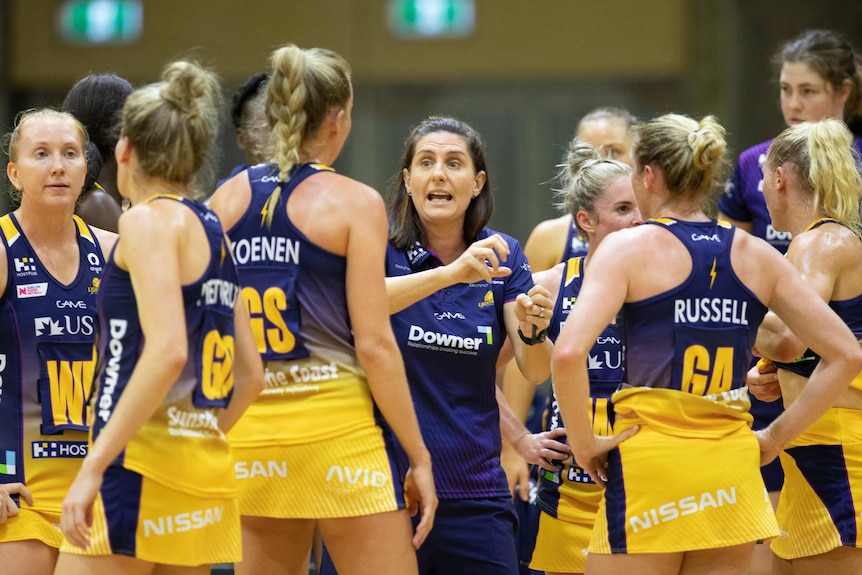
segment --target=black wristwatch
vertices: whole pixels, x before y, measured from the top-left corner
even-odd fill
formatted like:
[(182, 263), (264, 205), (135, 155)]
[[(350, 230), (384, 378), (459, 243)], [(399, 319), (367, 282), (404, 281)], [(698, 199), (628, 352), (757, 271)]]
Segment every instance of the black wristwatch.
[(543, 330), (537, 333), (536, 334), (534, 330), (534, 335), (530, 338), (526, 337), (518, 326), (518, 334), (520, 338), (526, 345), (530, 346), (544, 342), (547, 338), (547, 330)]

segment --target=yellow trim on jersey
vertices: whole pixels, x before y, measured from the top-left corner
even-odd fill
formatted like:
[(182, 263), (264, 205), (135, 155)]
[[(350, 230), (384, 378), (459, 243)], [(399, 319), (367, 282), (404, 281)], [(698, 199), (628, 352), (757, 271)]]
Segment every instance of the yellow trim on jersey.
[[(677, 220), (673, 218), (661, 217), (657, 217), (655, 218), (651, 218), (647, 221), (657, 222), (666, 225), (671, 225), (677, 223)], [(718, 219), (715, 222), (718, 226), (727, 229), (731, 229), (734, 225), (727, 221)]]
[(91, 231), (85, 222), (78, 216), (73, 214), (73, 219), (77, 227), (80, 236), (86, 239), (91, 243), (95, 245), (95, 240), (93, 235)]
[[(269, 212), (274, 209), (278, 198), (283, 190), (286, 183), (284, 180), (280, 180), (274, 190), (270, 194), (260, 211), (261, 218), (260, 225), (262, 226), (266, 223)], [(309, 166), (318, 171), (326, 171), (335, 172), (335, 169), (325, 164), (319, 163), (310, 163)], [(275, 190), (278, 190), (278, 195), (275, 194)]]
[(20, 233), (14, 224), (9, 214), (0, 217), (0, 229), (4, 235), (8, 244), (11, 246), (17, 239), (20, 235)]
[(312, 163), (314, 164), (310, 164), (312, 168), (319, 170), (334, 172), (335, 172), (334, 168), (331, 167), (325, 164), (319, 163)]
[(841, 222), (840, 222), (834, 218), (828, 217), (822, 217), (816, 219), (809, 224), (805, 229), (803, 233), (811, 230), (816, 227), (822, 223), (835, 223), (841, 225)]
[(676, 220), (672, 218), (660, 217), (656, 217), (658, 218), (649, 218), (651, 219), (648, 221), (652, 221), (660, 223), (666, 225), (671, 225), (677, 223), (677, 220)]
[(572, 280), (581, 276), (581, 265), (582, 255), (577, 257), (571, 258), (566, 262), (565, 279), (564, 285), (569, 286)]

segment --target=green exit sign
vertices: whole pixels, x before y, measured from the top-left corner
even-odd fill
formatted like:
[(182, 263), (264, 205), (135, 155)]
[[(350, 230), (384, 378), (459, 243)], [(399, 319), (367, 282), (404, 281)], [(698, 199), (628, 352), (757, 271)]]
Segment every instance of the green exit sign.
[(399, 37), (409, 39), (434, 38), (453, 38), (469, 36), (475, 30), (475, 0), (389, 0), (388, 7), (388, 21), (390, 31)]
[(65, 41), (75, 44), (123, 44), (135, 42), (140, 38), (143, 26), (143, 9), (141, 0), (66, 0), (62, 3), (58, 16), (58, 23), (61, 36)]

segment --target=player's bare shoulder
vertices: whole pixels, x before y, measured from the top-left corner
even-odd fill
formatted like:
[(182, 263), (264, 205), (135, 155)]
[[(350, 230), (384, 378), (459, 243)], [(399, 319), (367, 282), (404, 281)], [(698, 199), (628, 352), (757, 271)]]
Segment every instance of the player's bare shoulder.
[(533, 273), (532, 276), (534, 283), (543, 287), (549, 291), (551, 295), (551, 299), (555, 301), (567, 263), (568, 262), (562, 262), (549, 269), (542, 271)]
[(104, 255), (106, 257), (108, 256), (117, 240), (118, 234), (92, 225), (91, 228), (98, 241)]
[(640, 225), (615, 231), (603, 239), (596, 251), (596, 255), (612, 253), (616, 259), (626, 258), (652, 257), (679, 244), (674, 235), (660, 226), (648, 225)]
[(536, 225), (530, 237), (534, 235), (539, 239), (545, 239), (551, 237), (558, 237), (567, 234), (569, 228), (572, 224), (572, 219), (570, 215), (566, 215), (543, 221)]
[(384, 204), (381, 194), (373, 188), (349, 177), (333, 172), (322, 173), (314, 178), (327, 187), (326, 197), (328, 202), (355, 216), (357, 210), (361, 213), (370, 209), (376, 210), (381, 208)]
[(219, 217), (225, 230), (230, 229), (241, 219), (248, 207), (251, 200), (251, 187), (248, 170), (244, 170), (224, 183), (214, 192), (209, 201), (209, 206)]

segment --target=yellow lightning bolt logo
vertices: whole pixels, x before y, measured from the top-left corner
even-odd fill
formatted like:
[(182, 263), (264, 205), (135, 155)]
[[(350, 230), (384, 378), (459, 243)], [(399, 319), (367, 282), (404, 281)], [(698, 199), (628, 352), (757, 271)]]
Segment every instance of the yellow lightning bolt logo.
[(710, 273), (710, 279), (711, 277), (710, 285), (710, 289), (711, 289), (714, 283), (716, 276), (716, 258), (714, 258), (714, 259)]
[(267, 219), (267, 215), (269, 210), (269, 206), (270, 200), (268, 199), (265, 203), (261, 211), (261, 218), (260, 225), (262, 226), (266, 223)]

